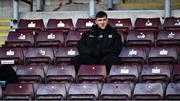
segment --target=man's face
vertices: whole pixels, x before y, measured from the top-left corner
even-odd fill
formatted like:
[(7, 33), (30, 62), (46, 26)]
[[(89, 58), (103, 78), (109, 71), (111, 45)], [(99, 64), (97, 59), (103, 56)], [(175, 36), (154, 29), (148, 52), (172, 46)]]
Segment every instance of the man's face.
[(99, 28), (104, 29), (106, 28), (108, 21), (107, 17), (104, 17), (100, 18), (96, 18), (95, 24), (96, 23), (97, 24)]

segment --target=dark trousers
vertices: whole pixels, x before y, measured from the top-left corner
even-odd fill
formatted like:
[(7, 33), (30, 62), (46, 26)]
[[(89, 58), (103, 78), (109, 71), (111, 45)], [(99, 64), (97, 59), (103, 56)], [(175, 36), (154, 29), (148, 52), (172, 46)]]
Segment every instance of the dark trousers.
[(76, 56), (71, 59), (71, 65), (72, 63), (75, 67), (77, 73), (78, 72), (80, 65), (84, 64), (85, 65), (98, 64), (102, 64), (106, 65), (106, 69), (108, 74), (110, 71), (111, 66), (114, 64), (120, 64), (120, 61), (118, 57), (112, 54), (107, 54), (109, 55), (102, 56), (94, 57), (87, 55), (80, 55)]

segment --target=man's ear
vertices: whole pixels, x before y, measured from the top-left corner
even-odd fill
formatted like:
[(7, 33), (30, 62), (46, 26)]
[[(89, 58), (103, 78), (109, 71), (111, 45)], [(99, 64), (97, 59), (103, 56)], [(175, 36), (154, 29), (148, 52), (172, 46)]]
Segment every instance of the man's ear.
[(97, 20), (96, 18), (95, 23), (97, 26)]

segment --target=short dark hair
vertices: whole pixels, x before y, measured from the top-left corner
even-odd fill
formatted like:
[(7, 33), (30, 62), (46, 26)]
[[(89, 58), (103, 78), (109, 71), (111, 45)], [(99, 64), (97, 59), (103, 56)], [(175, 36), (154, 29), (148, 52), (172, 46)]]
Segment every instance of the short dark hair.
[(100, 18), (105, 17), (107, 18), (107, 14), (103, 11), (99, 11), (96, 15), (96, 18)]

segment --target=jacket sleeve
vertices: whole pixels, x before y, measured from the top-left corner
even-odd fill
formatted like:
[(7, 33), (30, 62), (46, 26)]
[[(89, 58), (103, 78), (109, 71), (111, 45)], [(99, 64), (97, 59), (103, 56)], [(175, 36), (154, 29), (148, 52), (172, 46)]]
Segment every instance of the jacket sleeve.
[(81, 38), (78, 42), (77, 47), (80, 55), (89, 55), (91, 51), (89, 47), (88, 47), (86, 43), (87, 43), (87, 39), (88, 35), (87, 36), (88, 32), (84, 32)]

